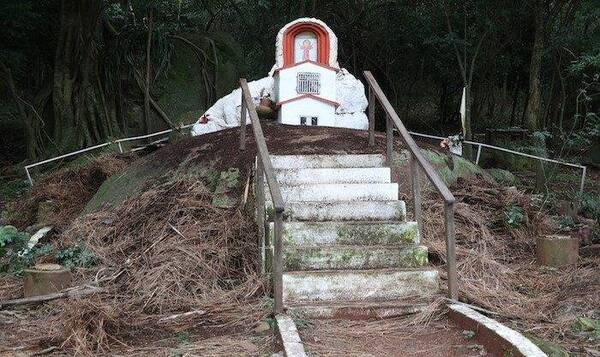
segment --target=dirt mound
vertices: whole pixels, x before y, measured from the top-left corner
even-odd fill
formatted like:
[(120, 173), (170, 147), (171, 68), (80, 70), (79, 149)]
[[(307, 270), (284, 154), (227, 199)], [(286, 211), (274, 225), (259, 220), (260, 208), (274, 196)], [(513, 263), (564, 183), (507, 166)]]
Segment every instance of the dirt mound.
[(122, 155), (103, 155), (82, 166), (63, 168), (37, 181), (26, 196), (8, 206), (9, 215), (7, 219), (8, 223), (17, 227), (23, 229), (36, 223), (63, 228), (68, 226), (76, 216), (80, 213), (87, 202), (107, 178), (122, 170), (132, 159)]
[[(85, 213), (92, 212), (100, 208), (118, 205), (128, 197), (140, 194), (146, 187), (151, 187), (164, 178), (174, 174), (181, 175), (209, 176), (215, 172), (221, 172), (232, 168), (238, 170), (242, 181), (247, 179), (248, 173), (254, 162), (257, 153), (251, 126), (246, 127), (246, 150), (239, 151), (239, 128), (233, 128), (195, 137), (187, 137), (166, 146), (136, 161), (121, 173), (110, 178), (101, 186), (85, 208)], [(385, 153), (384, 135), (378, 133), (375, 147), (369, 147), (367, 143), (367, 135), (366, 131), (338, 128), (281, 125), (271, 122), (263, 122), (262, 126), (270, 154), (304, 154)], [(400, 141), (396, 140), (396, 149), (400, 150)]]
[(78, 282), (98, 281), (105, 291), (102, 295), (80, 300), (74, 306), (71, 300), (59, 306), (62, 311), (54, 322), (57, 339), (77, 351), (87, 352), (107, 349), (115, 342), (167, 330), (175, 331), (179, 328), (197, 326), (203, 329), (239, 329), (253, 326), (266, 312), (260, 305), (259, 297), (263, 295), (263, 282), (255, 271), (258, 263), (255, 226), (250, 218), (238, 209), (228, 210), (216, 208), (210, 204), (210, 194), (202, 182), (190, 177), (183, 177), (147, 190), (139, 196), (128, 200), (114, 210), (107, 210), (91, 214), (76, 220), (59, 240), (66, 243), (73, 240), (84, 239), (85, 245), (100, 261), (101, 270), (81, 273)]

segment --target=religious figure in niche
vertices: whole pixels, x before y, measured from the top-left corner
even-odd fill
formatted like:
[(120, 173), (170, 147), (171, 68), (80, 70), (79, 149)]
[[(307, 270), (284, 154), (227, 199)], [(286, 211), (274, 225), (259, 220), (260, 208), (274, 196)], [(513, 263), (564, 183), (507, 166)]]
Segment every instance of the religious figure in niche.
[(296, 63), (306, 61), (308, 60), (315, 61), (317, 60), (317, 48), (316, 44), (317, 42), (316, 35), (311, 32), (302, 32), (295, 37), (295, 41), (294, 62)]
[(313, 47), (310, 41), (308, 40), (304, 40), (301, 46), (302, 52), (302, 60), (305, 61), (310, 59), (310, 51)]

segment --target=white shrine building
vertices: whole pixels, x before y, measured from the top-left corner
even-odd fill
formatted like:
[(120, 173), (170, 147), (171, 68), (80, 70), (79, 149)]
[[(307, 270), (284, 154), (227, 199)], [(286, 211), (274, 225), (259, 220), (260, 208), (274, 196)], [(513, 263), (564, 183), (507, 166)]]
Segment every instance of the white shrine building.
[(337, 38), (325, 23), (319, 20), (302, 18), (288, 24), (278, 32), (276, 47), (276, 68), (274, 72), (274, 99), (278, 108), (278, 122), (283, 124), (298, 125), (336, 126), (336, 108), (340, 105), (336, 101), (336, 74), (339, 70), (337, 60)]
[[(312, 18), (300, 18), (285, 25), (279, 32), (276, 39), (275, 64), (267, 77), (248, 83), (249, 89), (257, 105), (265, 94), (278, 106), (278, 123), (294, 125), (313, 125), (350, 128), (364, 130), (368, 129), (368, 120), (365, 113), (368, 103), (363, 84), (345, 69), (340, 68), (337, 59), (337, 38), (331, 29), (322, 21)], [(192, 135), (200, 135), (241, 125), (241, 89), (238, 88), (219, 100), (204, 113), (192, 128)], [(246, 123), (249, 123), (249, 116), (246, 116)]]

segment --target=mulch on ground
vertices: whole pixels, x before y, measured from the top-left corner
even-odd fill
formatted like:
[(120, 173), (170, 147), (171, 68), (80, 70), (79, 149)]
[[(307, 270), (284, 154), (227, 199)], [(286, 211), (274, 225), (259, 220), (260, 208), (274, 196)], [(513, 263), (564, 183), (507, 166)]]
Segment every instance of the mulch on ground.
[(308, 354), (312, 356), (400, 356), (431, 357), (478, 356), (486, 354), (485, 347), (478, 342), (474, 333), (464, 331), (452, 322), (446, 319), (442, 318), (422, 324), (412, 324), (410, 319), (399, 318), (397, 319), (361, 321), (331, 320), (310, 320), (308, 327), (299, 330), (302, 339)]

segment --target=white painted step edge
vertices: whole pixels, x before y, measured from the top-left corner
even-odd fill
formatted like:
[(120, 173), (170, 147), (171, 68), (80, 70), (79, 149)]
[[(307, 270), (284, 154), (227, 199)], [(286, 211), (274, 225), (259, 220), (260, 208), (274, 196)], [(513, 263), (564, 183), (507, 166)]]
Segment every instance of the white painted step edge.
[(394, 200), (388, 201), (331, 201), (309, 202), (286, 202), (284, 216), (287, 220), (294, 221), (312, 221), (316, 222), (321, 221), (395, 221), (404, 222), (406, 218), (406, 206), (404, 201)]
[(279, 169), (275, 171), (276, 178), (280, 185), (300, 185), (304, 184), (335, 183), (391, 183), (391, 170), (387, 167), (374, 167), (372, 168), (312, 168), (290, 169)]
[[(315, 184), (292, 186), (282, 186), (281, 191), (284, 202), (297, 201), (371, 201), (398, 200), (398, 183), (378, 183), (374, 184), (368, 183), (360, 184)], [(268, 208), (272, 205), (270, 191), (266, 190), (265, 195)]]
[(271, 155), (271, 159), (274, 169), (318, 168), (335, 168), (381, 167), (385, 166), (385, 157), (380, 154), (340, 154), (336, 155)]
[(544, 357), (548, 356), (542, 350), (520, 333), (496, 321), (477, 312), (469, 307), (459, 303), (455, 304), (450, 304), (448, 307), (453, 313), (458, 314), (472, 321), (475, 325), (479, 325), (492, 332), (517, 349), (520, 354), (527, 357)]
[(332, 301), (346, 300), (363, 301), (377, 301), (418, 297), (430, 297), (439, 291), (438, 271), (434, 269), (372, 269), (374, 270), (319, 271), (283, 272), (283, 296), (284, 302)]

